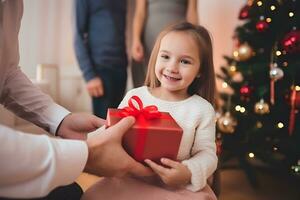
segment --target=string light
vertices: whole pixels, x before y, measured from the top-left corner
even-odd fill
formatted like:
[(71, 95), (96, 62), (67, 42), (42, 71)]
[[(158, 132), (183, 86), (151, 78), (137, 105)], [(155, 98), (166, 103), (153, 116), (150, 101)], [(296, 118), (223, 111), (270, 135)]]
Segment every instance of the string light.
[(225, 82), (223, 82), (222, 85), (223, 88), (227, 88), (228, 86), (229, 85)]
[(256, 127), (258, 128), (262, 128), (263, 124), (259, 121), (256, 122)]
[(235, 108), (236, 111), (240, 111), (241, 107), (240, 105), (237, 105)]
[(274, 5), (271, 5), (270, 8), (273, 12), (276, 8)]
[(279, 150), (278, 149), (278, 148), (274, 146), (273, 149), (275, 151)]
[(283, 61), (283, 66), (287, 67), (288, 66), (288, 62), (286, 60), (284, 63)]
[(252, 153), (250, 153), (247, 155), (251, 158), (254, 158), (255, 157), (254, 153), (250, 152)]
[(277, 127), (281, 129), (282, 128), (284, 127), (284, 124), (281, 122), (280, 121), (277, 125)]
[(243, 107), (241, 107), (240, 112), (243, 113), (247, 110)]
[(236, 70), (236, 66), (235, 65), (231, 65), (229, 69), (231, 72), (235, 72)]
[(277, 50), (276, 53), (277, 56), (280, 56), (282, 54), (281, 51)]
[(266, 18), (266, 22), (270, 23), (272, 20), (271, 18)]
[(262, 6), (263, 2), (262, 4), (262, 1), (258, 1), (257, 4), (258, 6)]
[(289, 12), (289, 17), (293, 17), (294, 15), (294, 13), (293, 12)]
[(233, 53), (233, 56), (237, 58), (239, 54), (237, 50), (236, 49)]

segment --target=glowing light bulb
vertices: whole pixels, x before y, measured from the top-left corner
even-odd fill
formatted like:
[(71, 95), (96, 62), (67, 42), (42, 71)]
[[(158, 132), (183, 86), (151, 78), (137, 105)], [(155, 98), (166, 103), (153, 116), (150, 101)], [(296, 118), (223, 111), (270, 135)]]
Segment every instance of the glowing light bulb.
[(228, 86), (229, 85), (225, 82), (223, 82), (222, 85), (223, 88), (227, 88)]
[(254, 153), (250, 152), (252, 153), (250, 153), (247, 155), (251, 158), (254, 158), (255, 157)]
[(271, 4), (270, 8), (272, 11), (276, 9), (276, 6), (272, 5)]
[(257, 4), (258, 6), (262, 6), (263, 2), (262, 4), (262, 1), (258, 1)]
[(240, 105), (237, 105), (235, 108), (236, 111), (240, 111), (241, 107)]
[(277, 127), (281, 129), (282, 128), (284, 127), (284, 124), (281, 122), (280, 121), (277, 125)]
[(282, 54), (281, 51), (277, 50), (276, 53), (277, 56), (280, 56)]
[(243, 113), (247, 110), (243, 107), (241, 107), (240, 112)]

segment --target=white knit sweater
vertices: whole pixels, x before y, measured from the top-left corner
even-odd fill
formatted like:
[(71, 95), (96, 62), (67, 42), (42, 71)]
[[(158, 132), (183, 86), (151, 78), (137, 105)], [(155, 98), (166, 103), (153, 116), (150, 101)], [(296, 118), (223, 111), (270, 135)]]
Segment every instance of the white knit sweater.
[(206, 184), (207, 179), (216, 169), (217, 165), (217, 161), (215, 139), (215, 113), (214, 109), (210, 103), (198, 95), (194, 95), (184, 100), (178, 101), (166, 101), (155, 97), (149, 92), (147, 87), (143, 86), (129, 91), (120, 104), (119, 109), (127, 106), (129, 98), (134, 95), (138, 96), (142, 101), (144, 106), (152, 105), (156, 105), (161, 112), (169, 112), (170, 114), (183, 130), (183, 134), (178, 154), (178, 160), (181, 160), (183, 164), (187, 166), (192, 173), (191, 184), (187, 185), (186, 188), (192, 191), (197, 191), (203, 188)]

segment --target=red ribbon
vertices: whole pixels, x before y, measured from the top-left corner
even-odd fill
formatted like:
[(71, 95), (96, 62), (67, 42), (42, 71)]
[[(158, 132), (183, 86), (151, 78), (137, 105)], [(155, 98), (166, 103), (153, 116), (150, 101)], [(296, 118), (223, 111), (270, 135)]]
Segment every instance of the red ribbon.
[[(148, 120), (151, 119), (159, 118), (161, 115), (161, 114), (158, 110), (157, 106), (153, 105), (143, 107), (143, 104), (141, 100), (138, 96), (132, 96), (128, 101), (128, 107), (124, 107), (120, 113), (120, 114), (122, 117), (133, 116), (136, 118), (140, 117), (141, 116)], [(133, 102), (134, 100), (138, 105), (138, 107), (135, 106)]]
[[(143, 104), (141, 100), (138, 96), (132, 96), (128, 101), (128, 107), (124, 107), (121, 111), (120, 113), (121, 117), (132, 116), (134, 116), (139, 122), (141, 124), (146, 127), (147, 127), (147, 120), (155, 119), (156, 118), (160, 118), (161, 114), (158, 110), (157, 106), (153, 105), (143, 107)], [(142, 161), (146, 158), (143, 158), (143, 154), (146, 142), (147, 137), (148, 129), (144, 128), (146, 129), (140, 129), (138, 135), (137, 133), (137, 138), (136, 145), (134, 151), (134, 156), (137, 161), (144, 162)], [(137, 108), (133, 102), (134, 100), (137, 104), (138, 106)]]

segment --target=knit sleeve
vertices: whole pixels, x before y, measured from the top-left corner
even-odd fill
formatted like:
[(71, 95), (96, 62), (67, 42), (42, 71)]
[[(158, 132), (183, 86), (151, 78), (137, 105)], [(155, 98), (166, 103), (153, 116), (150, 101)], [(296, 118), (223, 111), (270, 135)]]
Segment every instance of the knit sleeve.
[(204, 113), (201, 114), (200, 122), (196, 130), (195, 136), (195, 140), (191, 151), (192, 157), (188, 159), (181, 162), (188, 167), (192, 174), (191, 183), (186, 186), (187, 189), (195, 192), (202, 189), (207, 184), (207, 180), (209, 176), (213, 174), (217, 167), (217, 161), (215, 139), (215, 114), (214, 110), (212, 106), (207, 106)]

